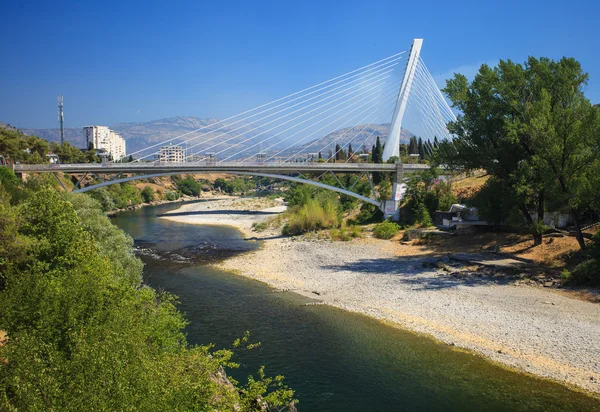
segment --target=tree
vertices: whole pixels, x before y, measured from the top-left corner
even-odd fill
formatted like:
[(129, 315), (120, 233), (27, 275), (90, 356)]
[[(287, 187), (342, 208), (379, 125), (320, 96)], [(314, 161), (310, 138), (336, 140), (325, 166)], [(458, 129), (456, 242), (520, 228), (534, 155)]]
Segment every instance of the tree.
[(576, 228), (576, 236), (582, 250), (585, 246), (578, 215), (587, 208), (600, 191), (597, 178), (600, 171), (600, 110), (592, 105), (583, 93), (583, 87), (587, 84), (588, 74), (583, 72), (579, 62), (572, 58), (563, 58), (558, 62), (545, 58), (539, 59), (529, 58), (522, 71), (524, 72), (522, 100), (513, 103), (520, 109), (522, 126), (530, 142), (534, 166), (541, 170), (541, 175), (547, 179), (547, 187), (552, 188), (552, 197), (559, 197), (561, 202), (569, 212)]
[(141, 194), (142, 198), (145, 203), (149, 203), (155, 200), (155, 193), (151, 186), (146, 186), (141, 192)]
[[(373, 163), (383, 163), (383, 147), (379, 136), (377, 136), (376, 141), (373, 152)], [(382, 179), (381, 173), (375, 172), (373, 174), (373, 183), (376, 185), (380, 183)]]
[(348, 158), (352, 158), (352, 157), (354, 153), (354, 151), (352, 147), (351, 143), (349, 144), (348, 153)]
[(409, 156), (411, 154), (417, 154), (419, 153), (417, 140), (416, 136), (411, 136), (409, 140), (408, 152)]
[(201, 185), (191, 176), (187, 176), (183, 179), (178, 180), (176, 184), (179, 191), (184, 194), (190, 196), (199, 196), (201, 191)]
[(339, 144), (336, 144), (335, 149), (335, 160), (341, 160), (341, 156), (340, 151), (341, 153), (341, 148)]
[(425, 151), (423, 141), (421, 137), (419, 137), (417, 146), (419, 157), (420, 155), (420, 160), (424, 160), (425, 156)]
[[(468, 82), (465, 76), (456, 73), (454, 78), (447, 81), (445, 91), (455, 107), (462, 111), (456, 121), (449, 124), (449, 129), (456, 137), (451, 141), (445, 140), (440, 143), (438, 151), (438, 160), (451, 166), (468, 170), (483, 169), (497, 181), (502, 183), (497, 186), (505, 191), (501, 195), (513, 199), (533, 235), (535, 244), (541, 244), (543, 225), (542, 225), (545, 200), (544, 182), (540, 171), (532, 161), (534, 154), (525, 126), (521, 119), (521, 107), (515, 103), (519, 100), (518, 92), (522, 85), (523, 69), (509, 61), (505, 62), (501, 61), (497, 67), (493, 69), (486, 65), (482, 66), (472, 82)], [(535, 205), (538, 212), (537, 219), (533, 219), (529, 209)]]

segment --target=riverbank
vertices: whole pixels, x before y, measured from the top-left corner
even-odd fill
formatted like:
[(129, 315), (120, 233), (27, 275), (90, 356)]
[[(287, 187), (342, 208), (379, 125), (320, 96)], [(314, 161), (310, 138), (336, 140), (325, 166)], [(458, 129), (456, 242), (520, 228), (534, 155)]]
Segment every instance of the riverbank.
[[(281, 199), (277, 200), (257, 197), (255, 198), (243, 198), (230, 197), (226, 198), (220, 198), (211, 202), (186, 204), (175, 210), (160, 216), (160, 217), (171, 221), (190, 224), (234, 226), (248, 237), (257, 237), (256, 233), (252, 231), (252, 224), (267, 220), (268, 218), (284, 212), (287, 208)], [(272, 233), (270, 230), (257, 236), (262, 237)]]
[(251, 233), (252, 223), (268, 218), (273, 213), (248, 212), (253, 208), (270, 209), (263, 204), (250, 205), (246, 199), (185, 205), (165, 218), (179, 222), (201, 224), (225, 224), (239, 227), (245, 234), (267, 239), (259, 250), (224, 261), (218, 267), (267, 283), (277, 289), (293, 291), (336, 307), (370, 316), (391, 324), (429, 335), (446, 344), (471, 350), (503, 365), (578, 387), (590, 392), (600, 393), (600, 305), (571, 298), (555, 290), (500, 281), (486, 276), (465, 279), (439, 267), (440, 259), (436, 259), (427, 248), (368, 238), (347, 242), (336, 242), (298, 238), (281, 238), (274, 232)]
[(126, 208), (119, 209), (115, 209), (111, 210), (106, 213), (107, 216), (112, 217), (116, 216), (118, 213), (140, 209), (144, 207), (153, 206), (159, 206), (165, 204), (181, 203), (185, 202), (204, 201), (214, 201), (228, 199), (233, 199), (237, 197), (232, 196), (219, 194), (211, 192), (201, 197), (194, 197), (183, 195), (175, 200), (165, 200), (167, 199), (156, 200), (146, 203), (142, 203), (134, 205), (129, 206)]

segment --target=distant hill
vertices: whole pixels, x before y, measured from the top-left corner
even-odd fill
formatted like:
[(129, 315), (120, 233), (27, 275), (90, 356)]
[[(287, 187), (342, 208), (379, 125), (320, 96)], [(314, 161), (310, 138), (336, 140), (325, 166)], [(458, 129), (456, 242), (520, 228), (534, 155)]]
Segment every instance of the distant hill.
[(0, 129), (2, 129), (12, 131), (18, 131), (18, 129), (14, 127), (9, 124), (5, 124), (1, 122), (0, 123)]
[[(128, 123), (121, 123), (108, 126), (113, 130), (121, 134), (127, 143), (127, 153), (133, 153), (144, 148), (175, 138), (172, 143), (178, 143), (196, 136), (198, 138), (186, 144), (192, 153), (203, 153), (207, 151), (217, 152), (237, 144), (240, 150), (251, 147), (270, 135), (259, 128), (254, 131), (255, 126), (247, 123), (241, 123), (230, 126), (226, 126), (217, 119), (179, 116), (146, 122)], [(303, 153), (323, 151), (324, 156), (330, 148), (333, 150), (337, 141), (341, 144), (351, 139), (353, 148), (358, 151), (363, 142), (368, 149), (374, 144), (377, 136), (385, 140), (390, 124), (369, 124), (346, 128), (335, 131), (323, 137), (287, 150), (281, 154), (289, 156), (298, 151), (305, 149)], [(82, 128), (66, 128), (65, 137), (67, 141), (80, 148), (86, 147)], [(59, 141), (59, 129), (21, 129), (25, 134), (38, 136), (50, 141)], [(401, 133), (401, 140), (406, 143), (412, 135), (408, 130), (403, 129)], [(258, 151), (260, 146), (254, 146), (241, 156), (248, 156)], [(222, 159), (234, 152), (224, 152), (218, 156)], [(264, 144), (269, 146), (277, 140), (273, 139)], [(277, 145), (269, 153), (276, 153)], [(210, 147), (218, 143), (218, 147)], [(327, 145), (333, 141), (332, 145)]]

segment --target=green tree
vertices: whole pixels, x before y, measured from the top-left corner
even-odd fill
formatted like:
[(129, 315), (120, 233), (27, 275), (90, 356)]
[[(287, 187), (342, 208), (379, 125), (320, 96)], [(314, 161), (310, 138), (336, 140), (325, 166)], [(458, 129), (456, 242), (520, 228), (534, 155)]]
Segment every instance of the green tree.
[[(454, 141), (442, 141), (438, 150), (438, 160), (451, 166), (468, 170), (483, 169), (497, 181), (503, 183), (497, 187), (504, 189), (502, 196), (513, 199), (533, 235), (535, 244), (540, 244), (542, 240), (541, 225), (543, 217), (545, 199), (544, 182), (540, 171), (533, 163), (534, 150), (521, 118), (520, 107), (514, 104), (518, 90), (522, 84), (523, 73), (519, 67), (511, 62), (501, 61), (497, 67), (493, 69), (483, 64), (472, 82), (468, 82), (465, 76), (458, 74), (452, 79), (448, 80), (445, 91), (456, 108), (461, 112), (456, 121), (449, 124), (449, 130), (456, 135)], [(534, 220), (530, 211), (532, 207), (538, 211), (537, 221)]]
[[(373, 159), (373, 163), (383, 163), (383, 147), (379, 136), (377, 136), (375, 145), (373, 151), (373, 156), (372, 154)], [(381, 173), (377, 172), (373, 172), (373, 183), (376, 185), (380, 184), (382, 179)]]
[(409, 140), (408, 150), (408, 154), (417, 154), (419, 153), (417, 140), (416, 136), (411, 136)]
[(417, 145), (418, 154), (419, 154), (421, 160), (424, 160), (425, 156), (425, 151), (423, 141), (421, 137), (419, 137)]
[(142, 198), (145, 203), (149, 203), (155, 200), (155, 193), (151, 186), (146, 186), (141, 192), (141, 194)]
[(521, 114), (519, 125), (525, 138), (530, 140), (533, 166), (541, 170), (541, 175), (547, 179), (546, 186), (552, 190), (550, 194), (554, 199), (558, 198), (565, 209), (569, 211), (576, 228), (576, 236), (581, 248), (586, 247), (579, 222), (580, 213), (588, 209), (600, 190), (597, 178), (600, 171), (600, 110), (592, 105), (584, 95), (583, 90), (589, 77), (574, 58), (563, 58), (558, 62), (546, 58), (538, 59), (530, 57), (524, 66), (516, 65), (515, 70), (524, 77), (520, 80), (523, 86), (521, 93), (515, 95), (511, 102)]

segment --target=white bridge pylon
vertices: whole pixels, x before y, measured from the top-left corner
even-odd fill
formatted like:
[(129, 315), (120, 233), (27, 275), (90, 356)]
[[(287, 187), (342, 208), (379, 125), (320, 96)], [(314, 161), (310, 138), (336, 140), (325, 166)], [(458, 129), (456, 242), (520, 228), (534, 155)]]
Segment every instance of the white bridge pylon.
[(419, 61), (421, 48), (424, 40), (416, 38), (413, 42), (403, 79), (401, 85), (393, 114), (392, 122), (391, 122), (387, 139), (383, 154), (383, 162), (394, 156), (399, 157), (399, 148), (401, 133), (402, 120), (408, 104), (408, 99)]

